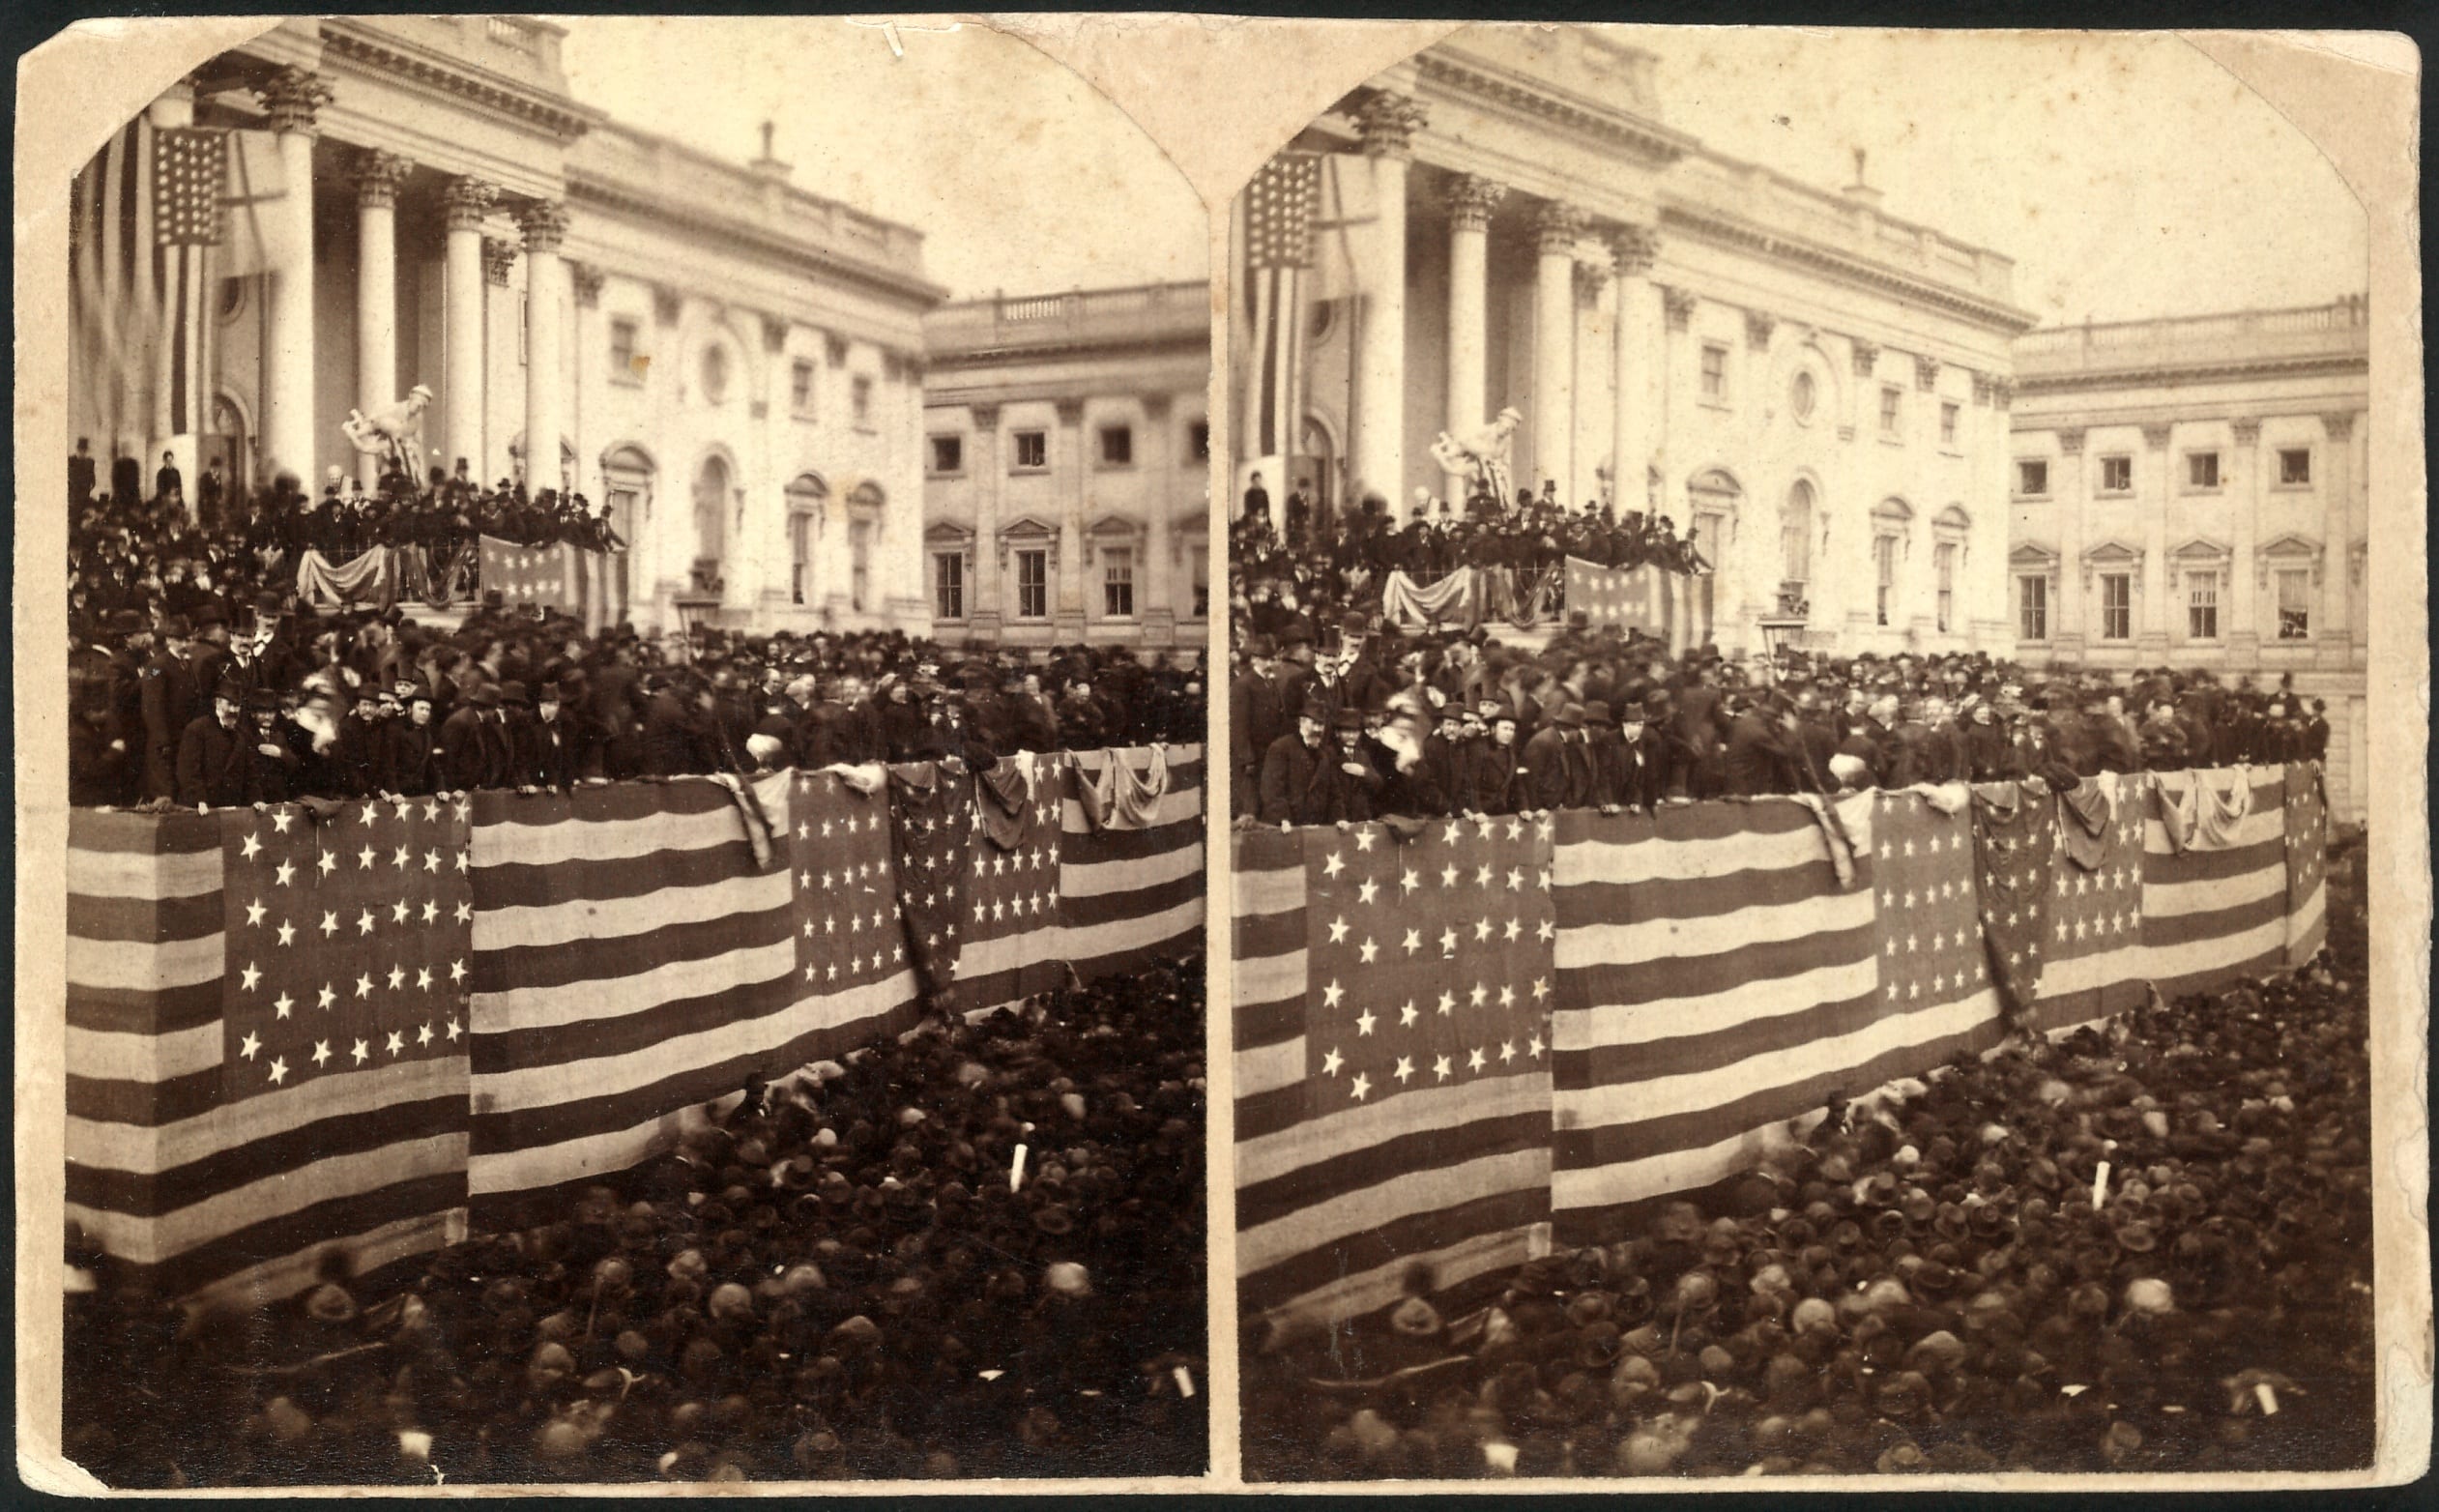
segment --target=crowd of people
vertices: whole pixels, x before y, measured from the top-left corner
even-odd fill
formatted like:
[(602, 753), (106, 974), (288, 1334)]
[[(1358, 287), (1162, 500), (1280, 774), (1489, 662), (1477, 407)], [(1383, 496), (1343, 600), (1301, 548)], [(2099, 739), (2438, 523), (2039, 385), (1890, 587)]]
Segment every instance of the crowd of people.
[(72, 1240), (71, 1262), (90, 1284), (68, 1298), (64, 1452), (112, 1487), (138, 1488), (1193, 1474), (1206, 1466), (1204, 988), (1199, 958), (1001, 1009), (973, 1026), (955, 1020), (746, 1089), (744, 1099), (663, 1156), (529, 1218), (366, 1278), (333, 1254), (311, 1291), (256, 1311), (175, 1308)]
[(1409, 636), (1350, 610), (1323, 651), (1307, 617), (1291, 615), (1278, 635), (1253, 630), (1240, 642), (1230, 692), (1232, 792), (1239, 824), (1324, 824), (1383, 818), (1542, 812), (1558, 808), (1648, 809), (1664, 802), (2037, 777), (2063, 791), (2097, 773), (2325, 759), (2330, 732), (2322, 701), (2241, 679), (2232, 686), (2211, 670), (2030, 671), (1984, 654), (1832, 657), (1794, 653), (1754, 671), (1704, 647), (1680, 657), (1640, 631), (1571, 625), (1536, 654), (1504, 646), (1485, 630)]
[(1439, 1294), (1419, 1270), (1393, 1310), (1361, 1320), (1291, 1316), (1245, 1325), (1242, 1441), (1249, 1479), (1326, 1478), (2334, 1470), (2368, 1464), (2375, 1423), (2366, 917), (2360, 840), (2332, 855), (2329, 949), (2303, 971), (2165, 1004), (2065, 1037), (1963, 1060), (1874, 1105), (1840, 1105), (1800, 1140), (1791, 1130), (1753, 1174), (1622, 1216), (1612, 1242), (1561, 1249), (1467, 1295)]
[(1652, 565), (1682, 575), (1709, 570), (1694, 541), (1665, 514), (1632, 510), (1621, 513), (1607, 500), (1571, 509), (1559, 502), (1553, 482), (1538, 495), (1521, 489), (1510, 506), (1478, 491), (1460, 512), (1425, 496), (1407, 520), (1394, 519), (1377, 494), (1352, 510), (1317, 520), (1301, 487), (1290, 495), (1282, 520), (1276, 520), (1257, 472), (1229, 534), (1237, 632), (1276, 633), (1276, 621), (1302, 611), (1332, 619), (1351, 610), (1378, 611), (1388, 573), (1401, 571), (1427, 583), (1462, 567), (1497, 567), (1545, 584), (1544, 611), (1564, 611), (1564, 561), (1571, 556), (1603, 567), (1633, 568)]
[[(115, 495), (94, 497), (75, 512), (70, 539), (70, 801), (80, 806), (204, 806), (506, 788), (561, 789), (582, 782), (955, 756), (974, 766), (1016, 752), (1202, 741), (1205, 704), (1200, 659), (1176, 654), (1151, 667), (1121, 648), (1060, 647), (1038, 659), (1008, 648), (947, 648), (889, 631), (751, 634), (707, 627), (672, 642), (645, 637), (625, 623), (593, 635), (576, 620), (532, 607), (509, 611), (490, 593), (452, 628), (429, 626), (397, 607), (316, 614), (294, 596), (293, 555), (313, 534), (263, 536), (313, 517), (269, 502), (216, 525), (192, 521), (172, 491), (120, 505)], [(445, 485), (421, 494), (395, 489), (363, 519), (386, 540), (472, 527), (537, 543), (592, 528), (580, 503), (505, 490), (484, 502)], [(334, 493), (320, 509), (350, 521), (358, 501)]]

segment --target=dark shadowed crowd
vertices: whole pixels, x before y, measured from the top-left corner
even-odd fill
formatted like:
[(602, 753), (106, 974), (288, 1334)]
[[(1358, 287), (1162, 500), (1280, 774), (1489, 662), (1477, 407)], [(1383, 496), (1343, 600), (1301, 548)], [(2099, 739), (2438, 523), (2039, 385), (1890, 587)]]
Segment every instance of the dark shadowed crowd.
[(1611, 1241), (1570, 1247), (1456, 1294), (1418, 1269), (1395, 1308), (1357, 1320), (1293, 1315), (1248, 1321), (1242, 1347), (1244, 1464), (1251, 1479), (1557, 1476), (1711, 1477), (1882, 1473), (2334, 1470), (2368, 1464), (2375, 1418), (2366, 916), (2359, 840), (2331, 860), (2331, 948), (2307, 968), (1953, 1064), (1870, 1107), (1836, 1104), (1806, 1136), (1784, 1140), (1757, 1171), (1699, 1194), (1615, 1215)]
[(744, 1102), (686, 1136), (674, 1153), (533, 1210), (450, 1249), (362, 1278), (329, 1256), (315, 1288), (257, 1310), (175, 1307), (73, 1241), (70, 1262), (90, 1283), (67, 1298), (66, 1453), (113, 1487), (206, 1487), (1194, 1474), (1207, 1464), (1202, 963), (1191, 959), (998, 1011), (974, 1026), (954, 1020), (746, 1090)]
[(1257, 615), (1238, 643), (1230, 693), (1232, 791), (1239, 823), (1308, 825), (1409, 817), (1546, 812), (1556, 808), (1644, 809), (1669, 801), (2036, 777), (2062, 791), (2103, 771), (2163, 771), (2325, 758), (2330, 732), (2322, 701), (2204, 670), (2029, 669), (1981, 654), (1833, 657), (1792, 653), (1749, 669), (1706, 646), (1681, 657), (1639, 632), (1571, 626), (1538, 652), (1504, 646), (1485, 630), (1414, 636), (1350, 611), (1323, 644), (1304, 614)]

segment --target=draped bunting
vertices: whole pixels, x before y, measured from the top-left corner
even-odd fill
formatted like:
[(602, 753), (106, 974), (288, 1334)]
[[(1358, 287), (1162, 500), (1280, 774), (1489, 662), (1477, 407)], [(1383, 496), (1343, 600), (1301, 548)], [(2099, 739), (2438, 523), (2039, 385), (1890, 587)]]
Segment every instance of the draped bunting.
[(1087, 818), (1094, 830), (1145, 829), (1158, 822), (1159, 802), (1169, 786), (1167, 747), (1155, 744), (1149, 748), (1149, 761), (1145, 772), (1139, 777), (1116, 750), (1100, 753), (1105, 758), (1097, 768), (1081, 758), (1077, 764), (1079, 797)]
[(1479, 620), (1479, 595), (1476, 584), (1476, 568), (1460, 568), (1426, 587), (1403, 570), (1389, 572), (1382, 585), (1382, 613), (1400, 625), (1420, 626), (1461, 623), (1469, 627)]
[(373, 547), (344, 564), (334, 564), (319, 550), (306, 550), (298, 561), (297, 591), (300, 596), (318, 607), (356, 603), (389, 605), (395, 597), (396, 573), (390, 547)]
[(2059, 848), (2076, 864), (2086, 871), (2097, 870), (2107, 851), (2110, 828), (2117, 822), (2116, 773), (2084, 778), (2074, 789), (2058, 795), (2059, 826)]
[(1032, 753), (1000, 758), (992, 767), (976, 773), (982, 834), (1001, 851), (1016, 850), (1026, 837), (1028, 809), (1035, 802), (1036, 776)]

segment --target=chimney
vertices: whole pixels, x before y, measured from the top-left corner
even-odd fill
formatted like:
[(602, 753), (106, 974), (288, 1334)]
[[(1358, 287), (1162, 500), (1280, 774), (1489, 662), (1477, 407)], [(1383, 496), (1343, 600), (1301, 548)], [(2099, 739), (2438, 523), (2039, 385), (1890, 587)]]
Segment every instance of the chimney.
[(748, 165), (758, 176), (783, 185), (789, 180), (793, 166), (776, 159), (773, 152), (773, 140), (775, 133), (775, 122), (767, 120), (761, 124), (762, 154)]
[(1847, 199), (1858, 205), (1876, 209), (1883, 198), (1881, 190), (1866, 183), (1867, 150), (1861, 147), (1851, 149), (1855, 169), (1855, 181), (1844, 189), (1843, 192)]

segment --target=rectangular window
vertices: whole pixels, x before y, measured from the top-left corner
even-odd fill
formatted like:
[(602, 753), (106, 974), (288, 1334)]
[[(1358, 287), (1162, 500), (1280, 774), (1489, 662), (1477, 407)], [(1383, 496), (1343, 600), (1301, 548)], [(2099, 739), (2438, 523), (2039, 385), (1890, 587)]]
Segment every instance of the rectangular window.
[(2032, 497), (2046, 496), (2048, 492), (2048, 464), (2046, 459), (2026, 458), (2018, 460), (2017, 491), (2019, 496)]
[(2275, 575), (2278, 616), (2278, 638), (2283, 641), (2299, 641), (2308, 639), (2309, 630), (2309, 574), (2308, 570), (2280, 568)]
[(1134, 591), (1133, 553), (1130, 548), (1105, 548), (1101, 553), (1104, 569), (1105, 618), (1131, 618), (1134, 613)]
[(1207, 421), (1196, 421), (1190, 425), (1190, 445), (1188, 450), (1187, 464), (1197, 466), (1206, 464), (1209, 458), (1210, 429)]
[(952, 475), (962, 472), (962, 437), (957, 435), (936, 435), (929, 438), (931, 470), (934, 474)]
[(964, 558), (962, 552), (942, 552), (934, 554), (935, 617), (944, 620), (958, 620), (964, 618), (963, 592), (963, 569)]
[(2128, 455), (2108, 455), (2101, 458), (2101, 489), (2105, 492), (2128, 492), (2132, 490), (2132, 457)]
[(867, 520), (857, 520), (851, 523), (850, 532), (852, 571), (851, 584), (851, 607), (857, 612), (866, 612), (869, 602), (870, 575), (874, 524)]
[(1874, 538), (1873, 550), (1875, 580), (1875, 624), (1884, 627), (1890, 624), (1895, 591), (1899, 538), (1893, 536), (1881, 535)]
[(811, 361), (798, 359), (793, 363), (791, 372), (791, 408), (793, 413), (801, 417), (811, 417), (815, 411), (815, 365)]
[(1940, 440), (1942, 447), (1952, 449), (1957, 445), (1960, 411), (1960, 406), (1953, 402), (1942, 402), (1940, 414)]
[(2188, 486), (2194, 489), (2217, 489), (2220, 485), (2220, 456), (2216, 451), (2198, 451), (2188, 454)]
[(1103, 466), (1118, 467), (1132, 465), (1132, 432), (1130, 426), (1121, 424), (1102, 426), (1099, 431), (1100, 461)]
[(1013, 432), (1013, 467), (1020, 469), (1038, 469), (1047, 467), (1047, 432), (1039, 429)]
[(1902, 398), (1902, 390), (1895, 386), (1882, 386), (1879, 404), (1879, 422), (1881, 435), (1885, 438), (1898, 438), (1901, 428)]
[(873, 383), (870, 376), (858, 374), (853, 379), (852, 392), (852, 410), (856, 426), (868, 428), (872, 423), (872, 404)]
[(2219, 578), (2217, 572), (2193, 572), (2187, 575), (2189, 610), (2188, 637), (2193, 640), (2217, 640), (2219, 631), (2218, 619)]
[(2047, 641), (2047, 575), (2025, 575), (2018, 578), (2019, 597), (2019, 638), (2028, 641)]
[(799, 510), (789, 516), (789, 537), (791, 559), (792, 603), (799, 605), (807, 603), (810, 587), (811, 554), (810, 545), (814, 516), (811, 512)]
[(1700, 393), (1704, 400), (1717, 403), (1725, 402), (1727, 397), (1727, 377), (1728, 348), (1722, 343), (1703, 343), (1700, 354)]
[(632, 381), (641, 376), (638, 349), (639, 327), (635, 319), (614, 318), (611, 323), (610, 339), (610, 370), (612, 378)]
[(1941, 633), (1948, 633), (1953, 627), (1952, 616), (1958, 545), (1953, 542), (1941, 542), (1934, 549), (1936, 630)]
[(1192, 618), (1207, 620), (1209, 611), (1209, 552), (1207, 543), (1195, 544), (1190, 551), (1192, 569)]
[(2311, 453), (2308, 448), (2279, 449), (2279, 483), (2288, 486), (2305, 486), (2311, 482)]
[(2121, 642), (2132, 638), (2131, 624), (2132, 575), (2123, 573), (2113, 573), (2101, 576), (2101, 606), (2102, 639)]
[(1017, 614), (1021, 619), (1047, 619), (1047, 551), (1040, 548), (1015, 552), (1017, 578)]

